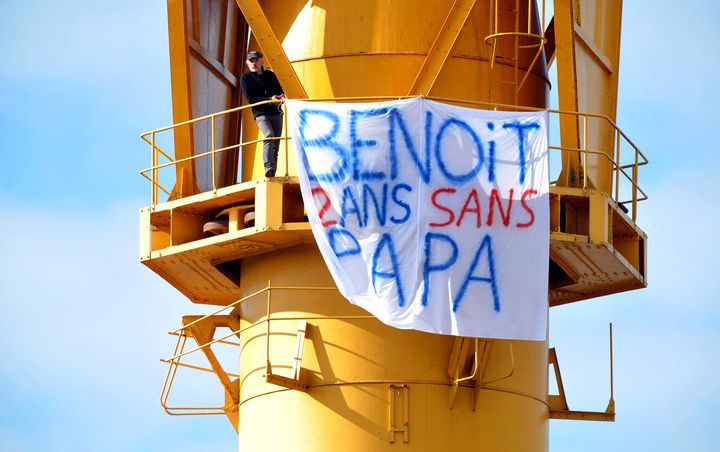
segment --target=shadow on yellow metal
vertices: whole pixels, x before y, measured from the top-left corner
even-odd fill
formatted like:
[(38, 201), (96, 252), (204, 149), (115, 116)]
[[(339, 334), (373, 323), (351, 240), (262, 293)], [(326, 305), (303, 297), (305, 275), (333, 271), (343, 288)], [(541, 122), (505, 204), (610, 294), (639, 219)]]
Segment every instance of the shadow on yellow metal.
[[(618, 85), (622, 0), (608, 0), (600, 2), (592, 0), (554, 0), (554, 10), (553, 31), (558, 74), (558, 100), (560, 109), (572, 110), (593, 111), (614, 120), (616, 116)], [(563, 153), (563, 170), (560, 176), (563, 185), (572, 187), (587, 186), (609, 193), (613, 191), (614, 182), (608, 161), (600, 155), (581, 155), (574, 153)], [(613, 129), (604, 124), (588, 130), (587, 123), (580, 123), (579, 118), (563, 117), (560, 123), (562, 142), (567, 147), (590, 146), (608, 151), (612, 150)]]
[[(271, 291), (309, 291), (338, 290), (333, 287), (297, 287), (269, 286), (264, 289), (256, 292), (229, 305), (203, 316), (183, 316), (183, 326), (169, 333), (178, 337), (172, 356), (161, 361), (169, 364), (161, 395), (161, 405), (169, 415), (208, 415), (227, 414), (236, 430), (238, 429), (239, 379), (240, 375), (227, 372), (221, 365), (211, 347), (216, 344), (238, 346), (241, 344), (227, 340), (233, 337), (239, 338), (242, 333), (261, 324), (266, 324), (266, 382), (291, 389), (305, 391), (307, 386), (305, 382), (306, 370), (301, 367), (307, 325), (307, 321), (326, 317), (296, 317), (272, 316)], [(218, 378), (224, 389), (226, 397), (226, 405), (221, 407), (208, 407), (170, 406), (168, 402), (178, 367), (186, 367), (195, 370), (214, 373)], [(299, 320), (295, 349), (290, 376), (285, 376), (273, 373), (270, 358), (270, 321)], [(240, 328), (240, 304), (263, 294), (267, 295), (267, 310), (265, 319)], [(203, 353), (211, 368), (200, 367), (182, 362), (182, 358), (197, 352)], [(198, 346), (189, 350), (184, 350), (188, 337), (194, 338)], [(216, 329), (225, 327), (231, 330), (229, 334), (215, 338)], [(345, 319), (374, 318), (369, 316), (349, 316), (334, 317), (335, 320)], [(229, 310), (229, 314), (220, 314)]]
[[(237, 407), (239, 403), (239, 375), (226, 372), (220, 365), (211, 348), (215, 343), (240, 347), (240, 343), (228, 341), (231, 337), (238, 337), (258, 326), (265, 326), (266, 371), (264, 376), (267, 383), (304, 392), (313, 387), (308, 385), (308, 369), (302, 367), (302, 360), (309, 320), (369, 320), (375, 318), (370, 315), (342, 316), (293, 316), (273, 315), (272, 293), (279, 291), (297, 292), (302, 291), (336, 291), (336, 287), (306, 287), (268, 286), (222, 308), (203, 316), (183, 316), (183, 327), (169, 333), (179, 337), (172, 356), (161, 361), (170, 364), (161, 395), (161, 404), (169, 415), (200, 415), (227, 414), (237, 430)], [(477, 407), (479, 391), (491, 384), (511, 377), (515, 370), (512, 348), (512, 342), (508, 342), (510, 361), (510, 366), (506, 374), (492, 380), (486, 380), (486, 370), (495, 341), (477, 338), (456, 337), (454, 341), (447, 368), (449, 380), (446, 384), (451, 387), (450, 408), (454, 406), (460, 386), (472, 388), (472, 398), (473, 412)], [(169, 406), (168, 401), (178, 366), (216, 374), (225, 391), (229, 403), (221, 407), (187, 407)], [(569, 410), (555, 348), (549, 349), (549, 365), (553, 366), (554, 374), (559, 391), (558, 395), (547, 395), (551, 419), (610, 421), (615, 419), (613, 392), (612, 323), (610, 329), (610, 399), (606, 412), (593, 412)], [(271, 361), (271, 321), (297, 321), (298, 325), (297, 334), (291, 369), (288, 376), (273, 373)], [(240, 328), (239, 323), (239, 306), (252, 299), (266, 295), (267, 307), (264, 318)], [(183, 363), (181, 359), (195, 352), (202, 352), (210, 364), (210, 369)], [(199, 346), (186, 351), (185, 346), (188, 337), (193, 337)], [(230, 328), (231, 333), (215, 338), (215, 330), (220, 327)], [(406, 433), (407, 429), (398, 429), (391, 424), (388, 431)], [(399, 388), (406, 393), (408, 385), (390, 385), (394, 389)], [(461, 376), (462, 371), (471, 368), (469, 376)], [(287, 361), (279, 368), (288, 368)], [(229, 315), (220, 314), (230, 309)]]
[[(227, 0), (211, 1), (167, 0), (173, 122), (178, 123), (216, 111), (226, 110), (243, 104), (239, 80), (244, 67), (244, 55), (248, 40), (249, 32), (245, 19), (233, 2)], [(202, 158), (193, 161), (182, 159), (198, 154), (197, 149), (207, 146), (210, 136), (207, 123), (193, 123), (174, 129), (175, 159), (180, 161), (176, 167), (176, 183), (168, 188), (173, 197), (183, 197), (209, 190), (211, 162)], [(235, 183), (238, 166), (238, 153), (225, 153), (212, 162), (212, 168), (217, 174), (213, 183), (222, 187)], [(240, 137), (240, 116), (236, 114), (223, 117), (215, 125), (212, 136), (219, 148)]]
[[(408, 442), (410, 430), (408, 401), (410, 388), (426, 385), (444, 387), (450, 389), (450, 399), (437, 400), (446, 409), (475, 413), (481, 400), (481, 391), (492, 391), (526, 397), (547, 406), (543, 398), (516, 390), (513, 385), (498, 386), (516, 373), (515, 348), (523, 349), (529, 345), (538, 346), (543, 344), (431, 335), (424, 333), (412, 333), (433, 342), (440, 339), (449, 346), (447, 355), (428, 354), (427, 358), (434, 361), (440, 357), (446, 364), (424, 378), (389, 379), (368, 377), (374, 373), (379, 378), (388, 371), (358, 349), (346, 349), (342, 351), (369, 363), (374, 369), (352, 367), (332, 370), (325, 368), (331, 362), (324, 347), (340, 345), (328, 340), (327, 334), (336, 334), (332, 321), (344, 323), (347, 328), (358, 322), (380, 323), (374, 316), (360, 313), (347, 315), (312, 314), (286, 311), (288, 298), (272, 294), (284, 293), (294, 300), (304, 293), (316, 298), (326, 293), (337, 299), (337, 288), (329, 286), (267, 286), (204, 316), (184, 316), (182, 327), (169, 333), (179, 337), (172, 356), (160, 361), (170, 364), (161, 395), (161, 404), (170, 415), (212, 415), (227, 414), (237, 430), (238, 407), (260, 396), (290, 390), (300, 391), (312, 395), (333, 386), (357, 386), (386, 387), (390, 395), (387, 441), (394, 442), (396, 433), (402, 433), (403, 442)], [(178, 367), (215, 373), (224, 388), (228, 402), (225, 406), (205, 407), (170, 406), (168, 401)], [(241, 375), (229, 374), (219, 365), (211, 348), (216, 343), (240, 347), (241, 354), (262, 354), (266, 363), (265, 369), (241, 366)], [(184, 358), (198, 351), (205, 355), (211, 367), (205, 368), (184, 363)], [(243, 321), (238, 313), (251, 311), (262, 306), (264, 312), (255, 312), (256, 319)], [(490, 360), (504, 362), (500, 372), (488, 373)], [(247, 382), (261, 376), (266, 384), (260, 393), (256, 393), (257, 383)], [(275, 323), (284, 324), (298, 324), (294, 337), (285, 326), (273, 327)], [(186, 351), (185, 346), (188, 337), (194, 337), (199, 345)], [(229, 327), (232, 331), (218, 337), (213, 337), (218, 327)], [(466, 396), (464, 405), (455, 406), (460, 388)], [(407, 332), (383, 327), (394, 336), (402, 336)], [(340, 377), (349, 371), (355, 373), (361, 376), (351, 379)], [(310, 357), (305, 357), (306, 341), (312, 344)], [(341, 305), (340, 310), (361, 311), (349, 305)], [(294, 347), (289, 347), (289, 338), (295, 338)], [(232, 342), (230, 338), (240, 338), (240, 343)], [(313, 310), (311, 305), (304, 310)], [(406, 368), (409, 375), (414, 373)]]

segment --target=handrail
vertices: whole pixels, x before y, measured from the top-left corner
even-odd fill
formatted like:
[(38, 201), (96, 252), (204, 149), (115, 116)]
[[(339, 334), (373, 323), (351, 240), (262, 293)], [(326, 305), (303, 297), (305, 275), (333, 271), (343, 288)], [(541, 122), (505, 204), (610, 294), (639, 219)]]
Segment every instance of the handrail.
[(278, 104), (283, 103), (283, 101), (277, 100), (268, 100), (266, 101), (262, 101), (252, 104), (245, 105), (218, 112), (213, 113), (177, 123), (157, 129), (145, 132), (141, 136), (141, 137), (161, 132), (197, 122), (218, 116), (236, 112), (257, 106), (268, 104)]
[[(209, 407), (196, 407), (173, 406), (168, 405), (168, 401), (178, 367), (185, 366), (178, 360), (169, 362), (168, 369), (161, 392), (160, 399), (160, 404), (168, 415), (218, 415), (225, 414), (225, 407), (219, 407), (215, 406)], [(183, 350), (187, 339), (186, 334), (178, 335), (178, 339), (175, 346), (174, 353)]]
[[(541, 13), (542, 23), (537, 25), (538, 31), (533, 33), (533, 9), (534, 1), (527, 0), (526, 22), (524, 28), (520, 20), (520, 4), (518, 0), (513, 11), (515, 15), (514, 26), (512, 30), (500, 30), (499, 13), (500, 9), (498, 0), (493, 0), (490, 7), (493, 18), (490, 22), (489, 34), (485, 36), (484, 42), (492, 47), (491, 55), (489, 63), (489, 81), (488, 86), (491, 99), (495, 78), (493, 69), (495, 65), (497, 54), (498, 39), (502, 38), (511, 37), (515, 40), (515, 50), (513, 59), (513, 81), (499, 80), (497, 82), (505, 82), (515, 85), (514, 98), (518, 104), (518, 95), (545, 49), (547, 42), (545, 35), (545, 0), (537, 0), (541, 5)], [(520, 66), (519, 49), (537, 49), (521, 80), (519, 80), (520, 74)], [(520, 44), (520, 37), (534, 42), (524, 45)]]
[[(547, 111), (550, 115), (565, 116), (572, 116), (582, 121), (583, 131), (579, 148), (549, 145), (547, 149), (555, 151), (578, 153), (586, 169), (589, 154), (608, 161), (613, 175), (614, 193), (607, 193), (617, 204), (631, 204), (633, 222), (637, 219), (637, 203), (649, 199), (647, 194), (638, 184), (639, 167), (649, 164), (648, 158), (616, 123), (613, 119), (604, 114), (532, 107), (493, 102), (466, 100), (432, 96), (428, 96), (427, 99), (440, 102), (499, 110), (524, 111)], [(156, 135), (163, 132), (209, 120), (211, 131), (215, 131), (216, 118), (265, 104), (275, 104), (285, 106), (285, 100), (269, 100), (225, 110), (145, 132), (140, 137), (151, 146), (151, 166), (140, 171), (141, 175), (151, 182), (151, 203), (153, 207), (157, 204), (160, 189), (169, 196), (172, 192), (160, 182), (160, 170), (209, 156), (215, 162), (218, 154), (233, 150), (240, 150), (267, 140), (279, 140), (284, 142), (285, 177), (289, 176), (289, 160), (288, 140), (292, 139), (287, 132), (287, 114), (284, 119), (284, 133), (278, 137), (254, 139), (217, 148), (215, 140), (215, 133), (212, 133), (210, 150), (176, 160), (167, 152), (158, 146)], [(612, 130), (613, 139), (607, 150), (589, 149), (587, 139), (590, 128), (597, 127), (595, 121), (589, 124), (591, 118), (599, 120)], [(305, 99), (310, 102), (371, 102), (410, 99), (417, 96), (356, 96), (354, 97), (334, 97)], [(620, 186), (623, 181), (630, 182), (631, 200), (621, 200)], [(620, 149), (623, 144), (628, 145), (632, 151), (622, 162)], [(212, 163), (212, 190), (217, 191), (216, 165)], [(587, 171), (583, 171), (582, 189), (589, 189)], [(166, 161), (160, 162), (162, 156)]]
[[(178, 337), (172, 355), (167, 358), (160, 358), (161, 362), (168, 364), (168, 369), (161, 392), (160, 399), (161, 405), (169, 415), (211, 415), (224, 414), (232, 407), (203, 407), (169, 406), (168, 401), (178, 367), (184, 367), (199, 371), (216, 373), (211, 369), (185, 363), (181, 361), (183, 357), (192, 354), (218, 343), (239, 347), (239, 343), (225, 341), (231, 336), (237, 335), (262, 324), (267, 324), (267, 352), (269, 357), (270, 323), (274, 321), (315, 320), (371, 320), (376, 318), (371, 315), (351, 315), (323, 316), (317, 315), (272, 317), (272, 310), (271, 295), (272, 291), (338, 291), (337, 287), (323, 286), (275, 286), (269, 284), (265, 287), (239, 299), (228, 305), (207, 314), (168, 333)], [(265, 317), (221, 337), (212, 340), (189, 350), (184, 350), (188, 336), (186, 332), (193, 326), (224, 311), (237, 306), (264, 293), (268, 293), (267, 311)], [(225, 372), (227, 376), (239, 377), (239, 375)]]
[[(214, 415), (225, 414), (238, 409), (234, 405), (226, 406), (169, 406), (168, 401), (178, 368), (183, 367), (203, 372), (216, 372), (212, 369), (181, 362), (182, 358), (190, 354), (195, 353), (216, 343), (222, 343), (239, 347), (240, 343), (229, 343), (224, 340), (228, 337), (239, 334), (252, 328), (265, 324), (266, 356), (269, 364), (270, 348), (270, 323), (276, 321), (319, 320), (372, 320), (377, 321), (376, 317), (369, 315), (344, 315), (332, 316), (310, 315), (272, 316), (272, 291), (296, 290), (311, 291), (338, 291), (337, 287), (309, 286), (273, 286), (268, 281), (268, 286), (239, 299), (231, 304), (213, 312), (207, 314), (169, 333), (178, 337), (171, 357), (159, 359), (168, 365), (168, 370), (163, 385), (160, 398), (161, 405), (168, 414), (177, 416), (198, 415)], [(264, 293), (268, 293), (267, 310), (264, 317), (244, 327), (233, 331), (227, 335), (213, 340), (190, 350), (184, 350), (188, 335), (184, 332), (192, 326), (221, 312), (259, 296)], [(515, 373), (515, 361), (513, 345), (509, 342), (510, 366), (508, 373), (496, 379), (485, 382), (478, 389), (496, 390), (503, 390), (488, 385), (509, 378)], [(311, 386), (316, 387), (343, 384), (371, 384), (384, 383), (390, 380), (359, 380), (357, 381), (339, 381)], [(398, 380), (403, 383), (414, 383), (452, 385), (453, 379), (440, 381)], [(477, 363), (475, 363), (472, 377), (459, 379), (455, 382), (462, 385), (464, 381), (475, 376)], [(239, 378), (239, 374), (226, 373), (226, 375)], [(240, 400), (238, 406), (243, 404), (247, 400)]]

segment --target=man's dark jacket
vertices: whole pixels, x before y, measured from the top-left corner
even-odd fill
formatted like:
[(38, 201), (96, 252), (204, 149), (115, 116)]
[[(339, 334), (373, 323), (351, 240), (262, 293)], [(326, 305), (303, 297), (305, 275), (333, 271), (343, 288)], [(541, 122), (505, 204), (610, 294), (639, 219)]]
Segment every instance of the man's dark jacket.
[[(241, 87), (245, 96), (251, 104), (268, 100), (271, 100), (273, 95), (279, 95), (283, 94), (283, 90), (275, 74), (271, 70), (264, 69), (261, 75), (256, 72), (247, 72), (242, 75), (241, 80)], [(277, 104), (266, 104), (252, 108), (254, 117), (266, 115), (271, 116), (281, 114)]]

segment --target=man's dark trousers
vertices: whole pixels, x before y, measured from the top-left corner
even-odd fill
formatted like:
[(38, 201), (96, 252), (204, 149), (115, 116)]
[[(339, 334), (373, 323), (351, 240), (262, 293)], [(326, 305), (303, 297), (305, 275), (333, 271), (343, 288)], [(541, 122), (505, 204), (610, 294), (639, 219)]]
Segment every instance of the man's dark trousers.
[[(262, 115), (255, 118), (259, 128), (263, 135), (267, 138), (281, 137), (283, 125), (283, 114), (275, 115)], [(265, 140), (263, 144), (263, 151), (264, 169), (266, 177), (271, 177), (275, 176), (280, 140)]]

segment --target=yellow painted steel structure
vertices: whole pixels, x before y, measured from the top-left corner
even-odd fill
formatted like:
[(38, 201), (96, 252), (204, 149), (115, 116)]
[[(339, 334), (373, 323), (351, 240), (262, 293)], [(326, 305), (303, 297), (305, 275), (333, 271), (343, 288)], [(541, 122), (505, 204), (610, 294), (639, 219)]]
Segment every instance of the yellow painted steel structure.
[[(142, 135), (151, 147), (151, 167), (141, 172), (151, 183), (151, 205), (141, 211), (140, 260), (194, 302), (222, 307), (207, 316), (184, 316), (172, 357), (160, 402), (170, 414), (226, 414), (238, 433), (240, 450), (382, 451), (398, 448), (411, 451), (462, 450), (547, 451), (549, 419), (615, 420), (613, 396), (605, 412), (572, 412), (565, 398), (555, 350), (548, 350), (547, 341), (531, 342), (459, 338), (390, 328), (340, 296), (318, 251), (306, 221), (292, 157), (292, 143), (284, 134), (278, 172), (285, 177), (262, 178), (261, 136), (236, 87), (246, 48), (260, 48), (290, 97), (332, 101), (376, 101), (418, 95), (475, 108), (512, 110), (545, 109), (548, 104), (547, 60), (558, 64), (560, 109), (550, 111), (561, 127), (561, 142), (550, 149), (562, 153), (563, 168), (551, 191), (551, 250), (549, 307), (646, 286), (646, 235), (636, 226), (637, 204), (647, 197), (638, 185), (639, 168), (648, 160), (615, 124), (621, 2), (617, 1), (555, 0), (554, 21), (544, 25), (544, 2), (521, 0), (436, 0), (432, 1), (272, 0), (168, 0), (174, 124)], [(201, 407), (176, 406), (169, 400), (174, 376), (182, 368), (215, 372), (225, 395), (224, 405)], [(239, 367), (223, 369), (213, 349), (219, 346), (238, 347)], [(203, 234), (203, 224), (218, 217), (228, 218), (228, 232), (213, 236)], [(193, 353), (205, 354), (209, 368), (189, 364), (182, 359)], [(560, 394), (548, 394), (548, 366), (552, 365)], [(166, 148), (166, 134), (174, 136), (172, 149)], [(253, 223), (243, 221), (249, 211), (254, 213)]]

